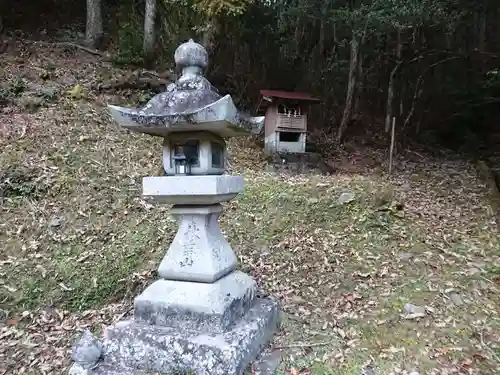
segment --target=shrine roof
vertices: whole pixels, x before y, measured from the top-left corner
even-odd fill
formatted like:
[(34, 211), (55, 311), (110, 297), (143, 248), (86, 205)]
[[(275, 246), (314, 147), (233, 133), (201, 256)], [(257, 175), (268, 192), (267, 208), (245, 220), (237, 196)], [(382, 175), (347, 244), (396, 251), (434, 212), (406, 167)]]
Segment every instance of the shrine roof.
[(312, 97), (311, 95), (307, 93), (297, 92), (291, 92), (275, 90), (260, 90), (260, 94), (263, 96), (267, 96), (268, 97), (285, 99), (305, 101), (316, 102), (320, 102), (320, 99)]

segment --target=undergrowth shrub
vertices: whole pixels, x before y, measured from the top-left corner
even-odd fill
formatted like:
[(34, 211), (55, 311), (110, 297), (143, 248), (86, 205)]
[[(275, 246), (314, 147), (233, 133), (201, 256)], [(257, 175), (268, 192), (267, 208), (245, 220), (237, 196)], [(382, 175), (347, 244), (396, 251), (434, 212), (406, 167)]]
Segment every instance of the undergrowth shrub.
[(40, 177), (37, 171), (24, 167), (14, 166), (10, 166), (0, 171), (0, 198), (28, 198), (37, 199), (47, 192), (50, 187), (46, 180)]
[(113, 62), (118, 65), (139, 65), (143, 63), (142, 48), (143, 34), (134, 22), (129, 21), (121, 25), (118, 34), (118, 52), (115, 56)]

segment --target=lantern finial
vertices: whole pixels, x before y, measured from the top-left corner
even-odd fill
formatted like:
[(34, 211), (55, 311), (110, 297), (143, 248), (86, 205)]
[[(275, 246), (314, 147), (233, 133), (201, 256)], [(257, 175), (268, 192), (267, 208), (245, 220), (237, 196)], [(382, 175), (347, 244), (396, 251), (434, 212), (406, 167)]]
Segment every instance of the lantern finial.
[(194, 42), (193, 39), (189, 39), (189, 41), (180, 45), (175, 51), (174, 58), (176, 66), (182, 69), (189, 67), (197, 67), (203, 69), (207, 67), (208, 63), (208, 54), (204, 47), (198, 43)]

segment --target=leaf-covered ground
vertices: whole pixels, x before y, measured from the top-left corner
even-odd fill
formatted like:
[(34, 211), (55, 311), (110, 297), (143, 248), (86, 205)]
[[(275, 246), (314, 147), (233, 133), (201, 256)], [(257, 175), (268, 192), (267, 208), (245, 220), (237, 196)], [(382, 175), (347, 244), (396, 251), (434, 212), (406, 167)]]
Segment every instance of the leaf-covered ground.
[[(493, 213), (488, 205), (487, 193), (473, 165), (456, 158), (434, 159), (420, 155), (416, 160), (398, 157), (396, 173), (390, 178), (385, 173), (285, 176), (264, 173), (265, 161), (250, 141), (231, 143), (231, 169), (246, 176), (246, 192), (227, 205), (221, 224), (240, 260), (240, 268), (254, 276), (264, 292), (280, 299), (285, 318), (272, 347), (282, 352), (281, 374), (358, 374), (369, 362), (379, 374), (493, 374), (500, 371), (500, 246)], [(106, 113), (105, 103), (138, 104), (140, 93), (122, 92), (120, 97), (97, 92), (98, 83), (125, 72), (102, 63), (90, 55), (70, 49), (18, 45), (3, 58), (0, 76), (0, 242), (0, 374), (62, 374), (69, 363), (69, 350), (78, 332), (87, 327), (97, 332), (130, 311), (132, 298), (156, 277), (155, 270), (175, 232), (175, 223), (169, 216), (168, 207), (152, 206), (141, 200), (140, 178), (156, 173), (160, 165), (160, 141), (118, 132)]]

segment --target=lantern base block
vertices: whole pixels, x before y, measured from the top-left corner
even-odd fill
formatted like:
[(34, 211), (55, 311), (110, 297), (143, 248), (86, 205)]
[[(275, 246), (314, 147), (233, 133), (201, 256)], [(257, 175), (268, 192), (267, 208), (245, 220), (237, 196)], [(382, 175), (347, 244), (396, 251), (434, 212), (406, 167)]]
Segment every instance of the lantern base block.
[(277, 302), (271, 299), (257, 298), (252, 306), (239, 322), (226, 332), (219, 334), (191, 331), (187, 331), (182, 327), (162, 327), (138, 323), (132, 320), (118, 323), (114, 326), (106, 329), (103, 341), (103, 357), (91, 370), (78, 371), (79, 365), (74, 365), (69, 374), (92, 375), (137, 375), (157, 373), (166, 373), (208, 375), (242, 375), (250, 363), (256, 359), (271, 339), (281, 321)]
[(253, 304), (257, 293), (256, 282), (248, 275), (239, 271), (235, 271), (213, 283), (190, 282), (167, 280), (157, 280), (135, 299), (134, 306), (135, 322), (164, 327), (174, 326), (187, 331), (201, 331), (209, 333), (222, 333), (228, 330), (241, 319)]
[(242, 176), (220, 175), (184, 176), (177, 175), (175, 176), (152, 176), (143, 178), (143, 197), (156, 203), (180, 205), (209, 205), (229, 201), (235, 197), (244, 190), (244, 180)]

